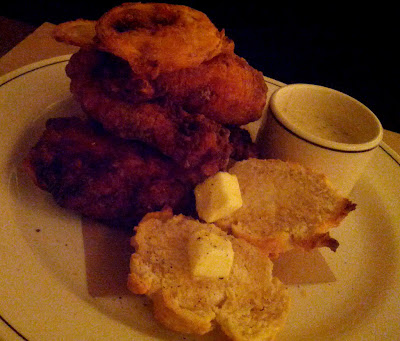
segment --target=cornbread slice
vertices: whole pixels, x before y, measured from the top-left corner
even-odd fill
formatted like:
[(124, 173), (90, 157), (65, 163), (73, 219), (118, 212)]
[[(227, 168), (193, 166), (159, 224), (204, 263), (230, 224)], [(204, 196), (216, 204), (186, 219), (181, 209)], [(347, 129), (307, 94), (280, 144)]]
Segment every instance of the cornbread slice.
[[(134, 294), (145, 294), (152, 299), (155, 318), (168, 328), (183, 333), (205, 334), (219, 324), (224, 333), (234, 340), (241, 341), (272, 340), (285, 323), (289, 307), (289, 298), (285, 286), (277, 279), (272, 277), (272, 262), (257, 248), (243, 240), (237, 239), (227, 234), (213, 224), (206, 224), (182, 215), (174, 216), (168, 211), (159, 213), (151, 213), (145, 216), (136, 229), (136, 235), (131, 239), (136, 252), (131, 256), (128, 287)], [(189, 237), (201, 229), (218, 235), (230, 241), (234, 252), (234, 260), (229, 276), (222, 278), (196, 277), (191, 274), (188, 250)]]
[(234, 164), (229, 173), (236, 175), (238, 179), (243, 202), (242, 206), (228, 217), (215, 221), (216, 225), (238, 237), (243, 239), (261, 248), (272, 257), (276, 257), (281, 253), (298, 246), (308, 249), (323, 246), (327, 246), (334, 250), (339, 246), (338, 242), (329, 236), (328, 230), (339, 225), (349, 212), (355, 209), (356, 205), (346, 198), (342, 197), (331, 185), (325, 175), (315, 172), (296, 163), (286, 162), (275, 160), (248, 159)]

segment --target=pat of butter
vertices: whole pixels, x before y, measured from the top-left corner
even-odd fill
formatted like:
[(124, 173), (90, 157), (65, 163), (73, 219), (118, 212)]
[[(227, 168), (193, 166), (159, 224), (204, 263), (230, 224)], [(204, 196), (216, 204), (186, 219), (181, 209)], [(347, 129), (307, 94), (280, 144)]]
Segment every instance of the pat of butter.
[(188, 251), (191, 270), (192, 275), (196, 277), (223, 278), (229, 276), (232, 267), (234, 255), (232, 245), (229, 239), (212, 232), (205, 230), (199, 230), (190, 236), (188, 244)]
[(242, 206), (242, 199), (239, 184), (236, 175), (233, 175), (226, 172), (219, 172), (204, 181), (204, 182), (196, 186), (195, 190), (196, 204), (196, 209), (200, 218), (207, 222), (214, 222), (220, 219), (228, 216)]

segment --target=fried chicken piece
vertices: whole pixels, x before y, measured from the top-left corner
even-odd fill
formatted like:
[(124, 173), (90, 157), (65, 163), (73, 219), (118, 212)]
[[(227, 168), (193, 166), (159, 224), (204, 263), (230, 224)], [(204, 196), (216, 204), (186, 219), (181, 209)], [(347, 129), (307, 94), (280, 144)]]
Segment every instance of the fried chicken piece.
[(185, 175), (174, 162), (157, 151), (139, 142), (127, 141), (110, 135), (94, 124), (75, 118), (57, 118), (48, 120), (45, 131), (39, 141), (30, 152), (24, 164), (25, 168), (37, 185), (52, 194), (55, 200), (60, 206), (80, 212), (84, 215), (107, 223), (130, 226), (140, 220), (145, 213), (159, 210), (165, 207), (170, 207), (176, 212), (190, 212), (193, 206), (192, 183), (186, 179)]
[[(102, 124), (105, 129), (118, 136), (127, 139), (140, 140), (158, 149), (164, 154), (172, 158), (187, 170), (191, 170), (193, 175), (197, 172), (198, 177), (203, 179), (226, 167), (228, 163), (232, 148), (229, 142), (229, 130), (212, 120), (202, 115), (186, 113), (182, 108), (171, 102), (166, 98), (157, 98), (151, 94), (151, 83), (140, 83), (144, 88), (134, 88), (130, 101), (123, 100), (118, 97), (122, 92), (118, 86), (119, 77), (107, 76), (108, 73), (115, 74), (106, 70), (113, 70), (109, 67), (103, 68), (109, 58), (96, 51), (86, 51), (82, 50), (72, 57), (67, 67), (67, 74), (71, 79), (71, 91), (76, 97), (85, 112), (91, 117)], [(127, 84), (140, 84), (134, 76)], [(114, 83), (118, 90), (113, 94)]]
[(222, 124), (243, 125), (256, 120), (261, 117), (266, 102), (267, 86), (264, 80), (262, 73), (254, 69), (243, 59), (233, 53), (225, 54), (219, 55), (195, 68), (189, 68), (161, 74), (155, 81), (156, 93), (165, 94), (170, 101), (178, 104), (186, 111), (190, 113), (202, 114)]
[(105, 95), (114, 99), (122, 100), (133, 104), (140, 103), (158, 98), (152, 82), (133, 73), (128, 63), (120, 58), (108, 53), (102, 52), (95, 49), (82, 49), (71, 56), (70, 62), (66, 65), (66, 74), (73, 81), (73, 85), (80, 88), (89, 87), (94, 83), (99, 87), (99, 91), (104, 92)]
[(252, 140), (249, 132), (246, 130), (237, 126), (229, 126), (230, 134), (229, 139), (233, 149), (232, 153), (230, 157), (236, 161), (240, 161), (252, 158), (259, 158), (261, 154), (259, 148)]
[(158, 78), (153, 81), (134, 75), (128, 63), (110, 54), (99, 52), (95, 50), (88, 51), (84, 50), (75, 54), (67, 68), (67, 75), (72, 79), (84, 77), (88, 79), (93, 78), (108, 96), (134, 104), (154, 100), (166, 100), (192, 114), (201, 114), (221, 124), (238, 125), (243, 125), (256, 120), (261, 117), (266, 101), (267, 88), (262, 73), (254, 69), (243, 59), (232, 53), (219, 55), (195, 68), (189, 68), (161, 74)]

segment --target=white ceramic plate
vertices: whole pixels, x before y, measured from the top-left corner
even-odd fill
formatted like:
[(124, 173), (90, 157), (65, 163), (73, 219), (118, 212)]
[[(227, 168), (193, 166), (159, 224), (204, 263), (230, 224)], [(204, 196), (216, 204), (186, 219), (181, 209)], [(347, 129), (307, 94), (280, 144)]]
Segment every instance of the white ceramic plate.
[[(124, 285), (129, 255), (126, 245), (119, 248), (130, 237), (121, 233), (113, 233), (101, 226), (89, 227), (75, 214), (57, 207), (49, 195), (36, 188), (21, 170), (21, 162), (42, 131), (47, 117), (82, 114), (69, 93), (69, 82), (64, 71), (69, 56), (62, 56), (30, 65), (0, 78), (1, 184), (0, 189), (0, 338), (11, 340), (213, 340), (215, 334), (200, 338), (193, 338), (166, 331), (153, 320), (148, 300), (129, 294)], [(400, 158), (383, 143), (365, 173), (351, 194), (351, 198), (359, 206), (332, 235), (341, 242), (337, 252), (321, 251), (338, 280), (330, 283), (290, 287), (292, 308), (285, 330), (279, 335), (279, 340), (398, 340), (400, 329)], [(266, 79), (271, 93), (283, 83), (270, 79)], [(250, 130), (257, 131), (258, 123), (250, 124)]]

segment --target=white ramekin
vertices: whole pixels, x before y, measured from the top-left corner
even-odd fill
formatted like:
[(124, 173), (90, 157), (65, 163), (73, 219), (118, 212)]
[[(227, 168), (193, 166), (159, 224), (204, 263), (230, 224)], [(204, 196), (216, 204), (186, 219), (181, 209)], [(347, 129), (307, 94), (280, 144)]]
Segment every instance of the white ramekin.
[(274, 158), (301, 163), (305, 166), (325, 174), (335, 187), (344, 195), (348, 195), (364, 170), (382, 139), (383, 133), (382, 125), (372, 111), (355, 99), (341, 92), (321, 86), (306, 84), (291, 84), (278, 89), (271, 97), (265, 117), (257, 136), (257, 142), (262, 152), (262, 156), (268, 158)]

